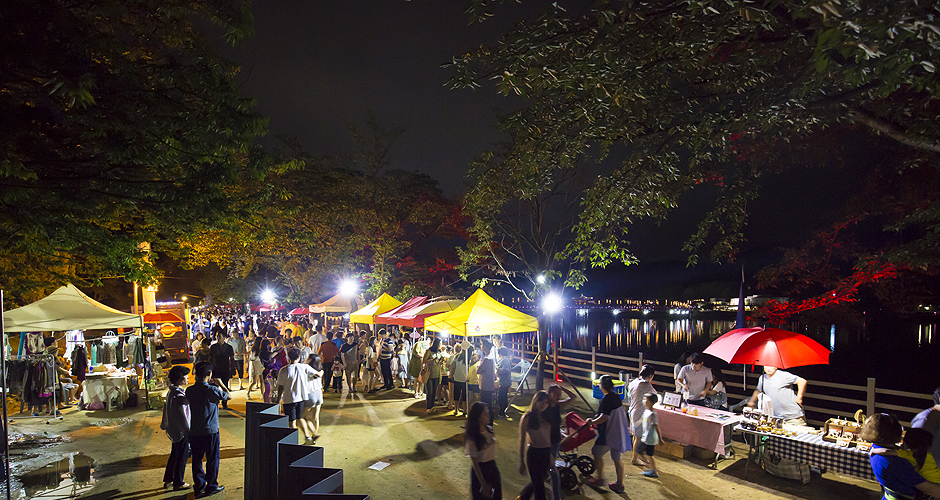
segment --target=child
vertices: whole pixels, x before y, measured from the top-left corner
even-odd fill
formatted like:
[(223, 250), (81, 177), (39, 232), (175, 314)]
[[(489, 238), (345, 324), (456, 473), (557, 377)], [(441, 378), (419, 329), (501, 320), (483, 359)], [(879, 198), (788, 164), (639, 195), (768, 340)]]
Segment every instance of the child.
[(940, 470), (930, 452), (932, 447), (934, 436), (928, 431), (921, 428), (911, 428), (905, 432), (902, 443), (902, 448), (897, 451), (897, 455), (904, 458), (913, 465), (916, 471), (926, 480), (935, 483), (940, 482)]
[(344, 370), (344, 366), (342, 362), (341, 356), (337, 355), (334, 359), (332, 367), (332, 386), (333, 390), (337, 393), (342, 393), (342, 385)]
[(652, 408), (658, 401), (658, 395), (649, 393), (644, 396), (644, 405), (646, 409), (643, 414), (642, 421), (642, 437), (640, 445), (640, 453), (647, 456), (645, 461), (649, 468), (641, 473), (647, 477), (655, 478), (659, 477), (654, 458), (655, 446), (659, 444), (661, 434), (658, 422), (658, 415)]

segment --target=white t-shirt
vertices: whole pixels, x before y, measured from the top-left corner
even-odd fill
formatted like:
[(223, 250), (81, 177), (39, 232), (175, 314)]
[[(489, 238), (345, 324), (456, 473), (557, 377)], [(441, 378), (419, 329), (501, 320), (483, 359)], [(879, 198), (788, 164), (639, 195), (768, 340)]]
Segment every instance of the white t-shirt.
[(646, 409), (644, 405), (644, 395), (649, 393), (656, 394), (657, 392), (650, 382), (638, 377), (632, 380), (628, 386), (629, 402), (629, 413), (631, 421), (631, 425), (639, 430), (641, 427), (643, 414)]
[(646, 408), (643, 413), (642, 422), (642, 443), (652, 446), (655, 446), (659, 444), (659, 436), (656, 430), (656, 425), (658, 425), (658, 416), (656, 412)]
[(689, 393), (686, 397), (690, 400), (699, 400), (705, 398), (701, 394), (709, 385), (713, 378), (711, 369), (704, 366), (698, 371), (695, 370), (693, 364), (687, 364), (679, 373), (678, 380), (683, 380), (689, 389)]
[(328, 341), (327, 336), (321, 333), (316, 333), (309, 338), (308, 343), (312, 352), (315, 353), (319, 352), (319, 348), (322, 343)]
[(766, 373), (760, 377), (757, 387), (757, 391), (764, 393), (771, 401), (774, 416), (786, 419), (798, 418), (804, 416), (804, 411), (796, 402), (796, 398), (795, 385), (800, 378), (789, 372), (782, 370), (777, 370), (771, 378)]
[(312, 391), (313, 387), (313, 379), (317, 377), (317, 372), (311, 367), (304, 363), (292, 363), (280, 369), (277, 379), (277, 385), (285, 388), (282, 398), (283, 403), (287, 404), (300, 402), (305, 400)]

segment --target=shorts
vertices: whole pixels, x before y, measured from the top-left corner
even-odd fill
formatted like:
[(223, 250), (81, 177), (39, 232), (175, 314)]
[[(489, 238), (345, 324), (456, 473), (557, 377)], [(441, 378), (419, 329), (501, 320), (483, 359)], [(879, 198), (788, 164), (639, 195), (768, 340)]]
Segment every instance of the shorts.
[(622, 453), (612, 449), (606, 445), (595, 444), (592, 448), (592, 455), (597, 456), (601, 456), (609, 452), (611, 459), (618, 462), (621, 458)]
[(302, 400), (301, 402), (289, 403), (283, 403), (284, 414), (288, 417), (289, 421), (295, 421), (300, 419), (302, 411), (304, 407), (304, 403)]
[(321, 391), (318, 391), (317, 393), (309, 395), (307, 399), (304, 402), (304, 408), (309, 408), (323, 404), (323, 396)]
[(479, 385), (477, 384), (468, 384), (468, 389), (470, 393), (474, 393), (475, 394), (480, 392)]
[(637, 447), (637, 453), (646, 455), (651, 457), (654, 456), (655, 450), (655, 446), (647, 444), (640, 442)]
[(448, 376), (442, 376), (441, 379), (441, 384), (446, 386), (450, 381), (450, 377)]

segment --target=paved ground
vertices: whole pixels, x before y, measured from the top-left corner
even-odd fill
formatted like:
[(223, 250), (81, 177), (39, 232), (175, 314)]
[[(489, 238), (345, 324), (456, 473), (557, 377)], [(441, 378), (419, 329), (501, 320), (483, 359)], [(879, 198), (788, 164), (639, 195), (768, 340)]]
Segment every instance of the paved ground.
[[(406, 391), (398, 389), (377, 396), (326, 394), (319, 445), (324, 447), (327, 466), (344, 468), (346, 493), (367, 493), (374, 499), (434, 499), (469, 498), (469, 460), (462, 454), (463, 419), (445, 413), (430, 417), (423, 416), (424, 402), (415, 399)], [(162, 475), (170, 443), (159, 427), (161, 412), (142, 409), (88, 412), (72, 409), (66, 411), (64, 420), (45, 425), (45, 420), (18, 420), (10, 426), (13, 431), (67, 436), (68, 440), (18, 451), (16, 459), (20, 466), (35, 467), (78, 451), (96, 459), (94, 486), (82, 495), (84, 499), (139, 500), (154, 498), (193, 498), (192, 492), (163, 492)], [(619, 495), (586, 487), (580, 492), (564, 495), (568, 498), (693, 499), (699, 500), (772, 498), (878, 499), (881, 493), (877, 483), (846, 478), (830, 473), (814, 477), (808, 486), (776, 478), (752, 467), (744, 480), (746, 449), (742, 443), (736, 443), (738, 459), (721, 463), (717, 471), (708, 467), (704, 461), (660, 458), (661, 477), (655, 480), (642, 477), (638, 468), (627, 465), (626, 494)], [(237, 391), (230, 411), (222, 411), (221, 428), (222, 455), (220, 481), (227, 489), (215, 498), (243, 498), (244, 434), (245, 395)], [(496, 427), (500, 451), (497, 461), (503, 477), (504, 498), (513, 499), (528, 481), (518, 473), (518, 434), (516, 421), (498, 421)], [(382, 471), (368, 470), (368, 466), (380, 460), (393, 464)], [(530, 396), (520, 396), (517, 401), (528, 400)]]

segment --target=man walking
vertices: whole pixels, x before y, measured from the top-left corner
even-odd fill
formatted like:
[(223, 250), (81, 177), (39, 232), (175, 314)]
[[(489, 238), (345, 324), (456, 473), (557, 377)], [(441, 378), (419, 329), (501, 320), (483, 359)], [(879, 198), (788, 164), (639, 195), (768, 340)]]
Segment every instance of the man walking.
[[(196, 364), (194, 368), (195, 383), (185, 390), (185, 395), (190, 404), (191, 416), (190, 441), (193, 469), (193, 487), (198, 499), (224, 490), (224, 486), (218, 485), (218, 476), (220, 459), (219, 416), (219, 403), (229, 400), (229, 395), (218, 379), (211, 378), (212, 366), (209, 362), (203, 361)], [(204, 456), (206, 460), (205, 471), (202, 462)]]
[(385, 329), (380, 329), (378, 333), (380, 338), (380, 350), (379, 359), (381, 368), (382, 376), (384, 380), (383, 390), (395, 389), (394, 379), (391, 368), (391, 362), (395, 347), (393, 339), (388, 336)]
[(493, 394), (495, 390), (496, 374), (495, 362), (491, 356), (493, 344), (485, 339), (482, 344), (483, 356), (477, 370), (477, 374), (479, 379), (480, 395), (481, 401), (485, 403), (489, 409), (490, 419), (490, 423), (494, 419), (495, 413), (493, 406)]
[(240, 331), (236, 331), (232, 337), (227, 340), (227, 342), (232, 348), (234, 352), (234, 363), (235, 371), (232, 375), (238, 374), (237, 375), (239, 379), (238, 390), (243, 390), (243, 380), (245, 373), (245, 361), (247, 358), (247, 345), (245, 340)]

